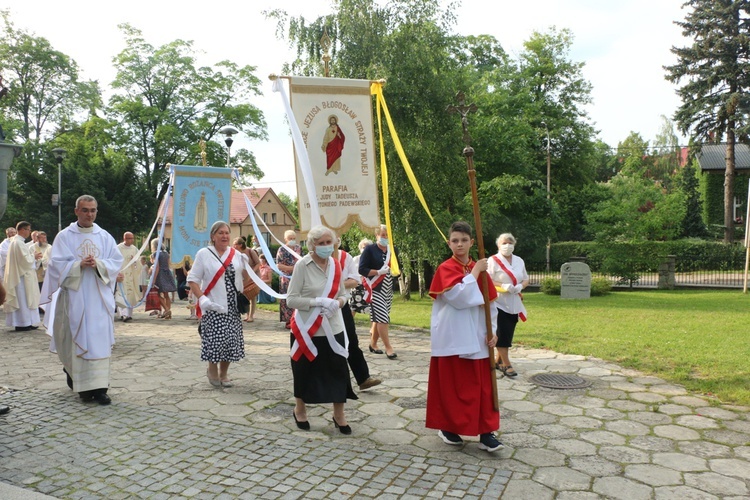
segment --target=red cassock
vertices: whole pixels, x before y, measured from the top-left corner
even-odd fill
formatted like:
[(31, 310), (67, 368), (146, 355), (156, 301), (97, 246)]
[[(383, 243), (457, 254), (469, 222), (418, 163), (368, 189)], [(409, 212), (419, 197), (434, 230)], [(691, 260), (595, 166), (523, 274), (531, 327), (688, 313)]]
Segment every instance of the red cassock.
[[(472, 436), (499, 430), (499, 412), (494, 409), (491, 377), (495, 375), (488, 362), (488, 349), (484, 340), (486, 329), (480, 289), (477, 282), (470, 278), (468, 283), (463, 283), (465, 277), (471, 272), (475, 263), (471, 260), (466, 266), (452, 256), (438, 267), (430, 287), (430, 295), (434, 300), (431, 330), (433, 346), (428, 383), (426, 423), (427, 428), (443, 430), (463, 435)], [(462, 352), (446, 356), (443, 348), (440, 356), (435, 355), (435, 344), (438, 339), (445, 345), (450, 346), (454, 340), (476, 335), (480, 350), (475, 353)], [(487, 274), (483, 272), (482, 277), (486, 284), (490, 301), (496, 299), (497, 293)], [(458, 340), (455, 345), (464, 345), (464, 341)], [(467, 308), (465, 304), (475, 304)], [(457, 285), (461, 288), (453, 290)]]

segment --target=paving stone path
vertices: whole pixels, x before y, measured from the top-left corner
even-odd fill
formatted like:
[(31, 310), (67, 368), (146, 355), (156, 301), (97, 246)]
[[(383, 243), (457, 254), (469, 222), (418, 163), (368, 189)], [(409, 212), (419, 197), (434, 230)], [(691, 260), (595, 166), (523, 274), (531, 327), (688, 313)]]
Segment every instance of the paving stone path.
[[(689, 394), (683, 388), (601, 360), (516, 347), (511, 354), (520, 377), (498, 379), (503, 449), (493, 454), (478, 449), (477, 437), (467, 437), (464, 447), (449, 447), (423, 425), (430, 339), (424, 331), (393, 331), (394, 345), (400, 357), (392, 362), (383, 355), (366, 354), (373, 376), (385, 379), (382, 385), (359, 393), (360, 399), (345, 405), (353, 435), (344, 437), (332, 426), (330, 405), (309, 406), (310, 432), (298, 431), (291, 417), (293, 401), (287, 334), (271, 312), (261, 311), (257, 320), (245, 326), (247, 358), (229, 370), (236, 387), (215, 389), (207, 383), (196, 327), (177, 302), (173, 321), (163, 321), (137, 312), (133, 323), (117, 323), (110, 407), (82, 403), (67, 389), (59, 361), (48, 350), (48, 338), (43, 332), (0, 332), (0, 403), (12, 406), (11, 413), (0, 417), (0, 483), (17, 494), (37, 492), (60, 498), (428, 498), (586, 499), (591, 498), (674, 499), (750, 498), (750, 408), (720, 404), (708, 398)], [(564, 390), (542, 388), (528, 379), (536, 373), (574, 374), (593, 382), (588, 388)]]

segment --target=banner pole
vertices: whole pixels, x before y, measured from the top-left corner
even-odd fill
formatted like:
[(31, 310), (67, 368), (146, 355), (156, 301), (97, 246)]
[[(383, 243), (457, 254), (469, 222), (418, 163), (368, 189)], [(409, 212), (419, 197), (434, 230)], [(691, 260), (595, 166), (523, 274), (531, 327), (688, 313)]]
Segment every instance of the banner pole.
[[(471, 138), (468, 131), (467, 113), (477, 111), (477, 106), (473, 104), (466, 106), (464, 92), (459, 92), (456, 96), (460, 106), (449, 106), (447, 110), (454, 113), (458, 113), (462, 116), (463, 139), (466, 146), (463, 150), (463, 155), (466, 159), (468, 176), (470, 181), (475, 229), (479, 260), (485, 258), (485, 250), (483, 240), (483, 235), (476, 182), (476, 173), (473, 162), (474, 149), (470, 145)], [(486, 340), (491, 340), (495, 334), (492, 330), (491, 305), (489, 299), (488, 285), (491, 281), (485, 270), (480, 276), (478, 281), (484, 300), (484, 312), (486, 332)], [(499, 404), (497, 390), (497, 382), (496, 378), (494, 348), (488, 344), (488, 371), (491, 382), (494, 409), (499, 412)]]

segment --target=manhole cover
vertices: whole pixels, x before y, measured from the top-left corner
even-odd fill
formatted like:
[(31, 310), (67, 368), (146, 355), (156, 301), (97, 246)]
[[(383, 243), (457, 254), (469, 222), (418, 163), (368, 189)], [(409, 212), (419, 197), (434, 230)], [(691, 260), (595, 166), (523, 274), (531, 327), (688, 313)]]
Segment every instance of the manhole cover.
[(578, 389), (587, 387), (591, 385), (591, 381), (585, 379), (574, 375), (554, 374), (536, 374), (528, 378), (531, 382), (543, 387), (558, 389)]

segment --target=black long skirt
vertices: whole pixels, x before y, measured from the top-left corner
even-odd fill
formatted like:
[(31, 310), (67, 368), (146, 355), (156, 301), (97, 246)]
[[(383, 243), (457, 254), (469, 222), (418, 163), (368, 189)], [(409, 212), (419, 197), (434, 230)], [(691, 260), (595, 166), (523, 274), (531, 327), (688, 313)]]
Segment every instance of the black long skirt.
[[(346, 358), (334, 353), (329, 344), (326, 336), (312, 337), (313, 343), (319, 352), (311, 363), (303, 354), (298, 361), (291, 360), (294, 385), (294, 396), (301, 399), (307, 404), (334, 403), (345, 403), (347, 399), (354, 400), (358, 399), (352, 387)], [(344, 332), (334, 335), (336, 340), (340, 345), (344, 346)], [(290, 333), (290, 348), (296, 338)]]

